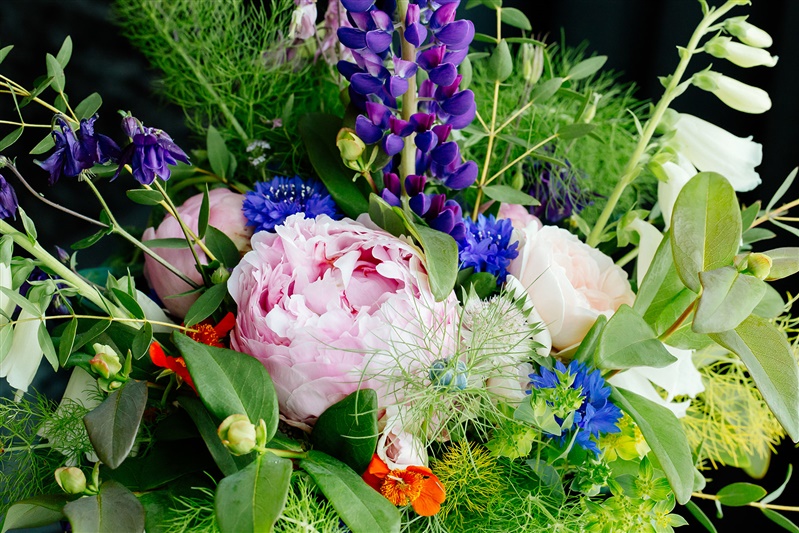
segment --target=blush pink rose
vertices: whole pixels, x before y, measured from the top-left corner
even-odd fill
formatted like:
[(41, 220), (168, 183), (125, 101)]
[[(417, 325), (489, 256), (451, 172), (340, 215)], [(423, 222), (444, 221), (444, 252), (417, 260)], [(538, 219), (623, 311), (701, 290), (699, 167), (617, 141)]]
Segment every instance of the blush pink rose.
[(401, 402), (404, 379), (411, 373), (423, 381), (432, 362), (451, 353), (453, 331), (457, 329), (458, 305), (454, 292), (443, 302), (434, 302), (422, 258), (415, 247), (383, 231), (369, 228), (352, 220), (335, 221), (324, 215), (309, 220), (299, 214), (287, 218), (284, 224), (275, 228), (276, 233), (259, 232), (252, 239), (252, 249), (234, 270), (228, 282), (229, 291), (238, 306), (238, 315), (232, 337), (233, 347), (262, 361), (269, 372), (277, 391), (281, 412), (286, 420), (301, 427), (309, 427), (331, 405), (360, 388), (375, 388), (380, 409)]
[(516, 204), (512, 204), (502, 203), (499, 209), (497, 219), (510, 219), (513, 227), (516, 230), (523, 231), (527, 225), (534, 222), (539, 228), (543, 225), (538, 218), (530, 213), (526, 207)]
[[(242, 212), (243, 195), (235, 193), (227, 189), (214, 189), (209, 192), (209, 224), (226, 234), (241, 252), (247, 250), (253, 229), (247, 226), (247, 221)], [(189, 308), (199, 296), (193, 295), (176, 298), (167, 297), (188, 291), (192, 288), (173, 273), (146, 254), (144, 266), (144, 275), (149, 284), (172, 314), (180, 318), (184, 317)], [(202, 277), (195, 267), (194, 257), (188, 248), (176, 249), (158, 248), (154, 251), (195, 282), (202, 283)], [(157, 228), (147, 228), (142, 237), (143, 241), (167, 238), (185, 238), (177, 220), (168, 214)], [(180, 217), (192, 231), (197, 232), (199, 215), (202, 202), (202, 193), (190, 198), (177, 209)], [(199, 247), (194, 247), (202, 264), (207, 264), (207, 257)]]
[(524, 230), (525, 240), (519, 255), (510, 265), (509, 272), (518, 278), (527, 291), (551, 335), (553, 348), (562, 350), (581, 341), (600, 314), (610, 316), (623, 304), (633, 305), (634, 296), (625, 271), (613, 263), (609, 257), (579, 240), (576, 236), (563, 229), (553, 226), (540, 226), (531, 222)]

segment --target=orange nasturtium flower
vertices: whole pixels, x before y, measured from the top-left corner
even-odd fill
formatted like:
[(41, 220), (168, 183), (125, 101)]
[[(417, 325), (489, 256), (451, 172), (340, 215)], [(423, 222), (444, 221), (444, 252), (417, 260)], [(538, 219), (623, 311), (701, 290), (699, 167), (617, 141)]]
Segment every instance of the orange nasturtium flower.
[(186, 366), (185, 361), (183, 357), (174, 357), (166, 355), (161, 345), (157, 342), (152, 342), (149, 349), (149, 354), (152, 361), (156, 366), (166, 369), (175, 373), (193, 389), (197, 392), (196, 388)]
[(432, 516), (439, 512), (441, 505), (445, 500), (445, 492), (441, 483), (428, 467), (420, 466), (409, 466), (404, 469), (398, 469), (390, 470), (386, 464), (375, 453), (363, 477), (364, 481), (380, 493), (396, 506), (403, 506), (411, 504), (415, 512), (422, 516)]

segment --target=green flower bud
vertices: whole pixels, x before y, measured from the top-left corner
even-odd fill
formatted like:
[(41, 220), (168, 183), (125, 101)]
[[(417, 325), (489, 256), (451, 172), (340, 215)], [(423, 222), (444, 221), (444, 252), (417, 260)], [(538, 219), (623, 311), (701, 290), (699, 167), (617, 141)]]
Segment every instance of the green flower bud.
[(525, 177), (524, 177), (522, 165), (521, 164), (517, 166), (516, 171), (513, 175), (511, 181), (510, 186), (517, 190), (523, 190), (525, 182)]
[(357, 136), (353, 130), (344, 127), (337, 136), (336, 144), (341, 154), (343, 161), (348, 162), (358, 161), (362, 156), (366, 149), (365, 143)]
[(123, 368), (118, 355), (111, 346), (96, 343), (92, 346), (96, 355), (89, 363), (92, 369), (98, 374), (104, 378), (108, 379), (117, 374)]
[(86, 489), (86, 478), (84, 473), (79, 468), (73, 467), (62, 467), (55, 470), (55, 478), (59, 486), (68, 494), (82, 494)]
[(212, 273), (211, 278), (211, 282), (214, 284), (220, 284), (226, 282), (230, 276), (230, 272), (226, 267), (221, 266)]
[(529, 43), (523, 43), (521, 47), (523, 73), (523, 77), (529, 84), (533, 85), (539, 81), (543, 73), (544, 67), (544, 51), (543, 47)]
[(258, 432), (255, 425), (251, 423), (247, 415), (241, 414), (234, 414), (226, 418), (220, 425), (218, 429), (218, 435), (224, 445), (235, 455), (244, 455), (249, 453), (255, 448), (258, 437)]
[(755, 277), (764, 281), (769, 276), (773, 262), (769, 256), (761, 253), (752, 253), (748, 255), (747, 264), (747, 271)]

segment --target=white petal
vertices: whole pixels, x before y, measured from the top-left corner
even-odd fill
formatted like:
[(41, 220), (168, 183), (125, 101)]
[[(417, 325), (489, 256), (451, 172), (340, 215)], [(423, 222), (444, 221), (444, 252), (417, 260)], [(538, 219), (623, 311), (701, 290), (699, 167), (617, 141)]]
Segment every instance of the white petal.
[(660, 395), (649, 380), (638, 372), (639, 368), (633, 368), (620, 373), (610, 378), (608, 382), (616, 386), (636, 393), (670, 410), (679, 418), (683, 418), (686, 414), (691, 401), (679, 402), (680, 403), (666, 401)]
[(41, 320), (28, 320), (36, 317), (23, 309), (19, 316), (20, 322), (15, 326), (13, 339), (9, 352), (0, 364), (0, 378), (5, 377), (10, 386), (26, 393), (29, 386), (33, 380), (44, 355), (38, 340), (38, 330)]
[(659, 230), (649, 223), (641, 219), (637, 219), (628, 226), (639, 234), (639, 254), (637, 260), (637, 284), (640, 287), (661, 242), (663, 237)]
[[(164, 311), (151, 299), (145, 294), (137, 289), (137, 302), (142, 309), (147, 319), (152, 321), (170, 323), (174, 323), (166, 315)], [(161, 325), (153, 325), (153, 333), (169, 333), (174, 329)]]

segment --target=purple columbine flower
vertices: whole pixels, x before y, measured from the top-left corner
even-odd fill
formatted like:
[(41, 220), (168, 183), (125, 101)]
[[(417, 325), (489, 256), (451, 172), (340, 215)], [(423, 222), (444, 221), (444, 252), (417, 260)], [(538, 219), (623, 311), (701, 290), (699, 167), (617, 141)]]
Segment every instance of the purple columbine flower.
[(15, 218), (18, 207), (18, 202), (16, 194), (13, 187), (7, 181), (0, 173), (0, 219), (6, 219), (10, 217)]
[(119, 160), (119, 168), (115, 174), (114, 179), (118, 176), (121, 170), (125, 165), (130, 164), (134, 178), (143, 185), (149, 185), (158, 177), (165, 181), (169, 179), (171, 175), (169, 165), (176, 166), (178, 161), (189, 163), (189, 158), (181, 148), (176, 145), (168, 134), (160, 129), (145, 127), (134, 117), (129, 116), (123, 119), (123, 128), (132, 141), (123, 151)]
[(519, 241), (511, 242), (513, 227), (510, 219), (502, 219), (498, 220), (492, 215), (486, 216), (479, 214), (477, 222), (467, 219), (467, 231), (463, 239), (458, 241), (460, 264), (460, 269), (473, 268), (475, 272), (487, 272), (496, 277), (498, 286), (505, 282), (511, 261), (519, 255), (518, 247)]
[(287, 177), (277, 176), (269, 182), (259, 182), (255, 184), (255, 191), (246, 192), (242, 210), (250, 226), (255, 226), (255, 231), (273, 231), (275, 227), (281, 225), (287, 217), (297, 213), (302, 213), (308, 218), (314, 218), (319, 215), (324, 214), (334, 218), (340, 218), (334, 202), (327, 192), (322, 183), (316, 180), (304, 180), (297, 176), (291, 178)]

